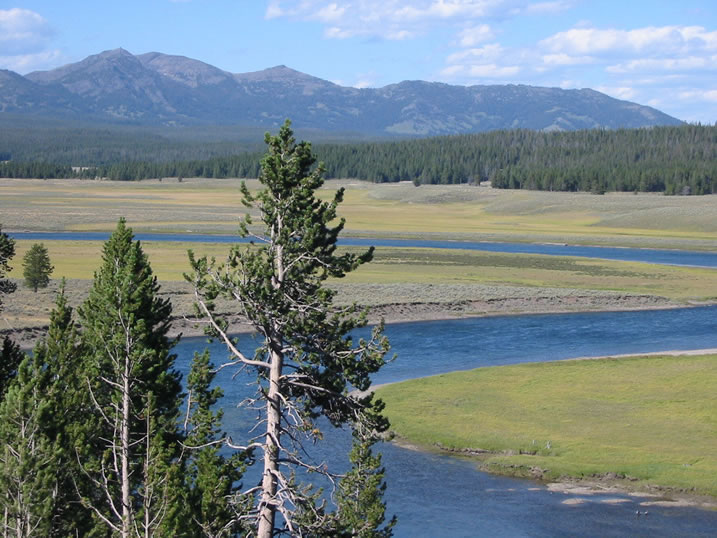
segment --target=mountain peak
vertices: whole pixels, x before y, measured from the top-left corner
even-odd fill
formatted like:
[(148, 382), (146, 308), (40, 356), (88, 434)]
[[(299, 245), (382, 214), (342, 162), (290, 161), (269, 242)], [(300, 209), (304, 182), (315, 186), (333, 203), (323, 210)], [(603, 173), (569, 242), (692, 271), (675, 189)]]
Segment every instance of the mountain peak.
[(329, 83), (323, 80), (290, 68), (283, 64), (259, 71), (243, 73), (238, 73), (233, 76), (238, 80), (252, 81), (256, 82), (261, 81), (281, 81), (285, 82), (306, 81), (319, 81), (325, 83)]
[(145, 67), (171, 79), (192, 88), (197, 88), (203, 85), (213, 85), (231, 80), (232, 75), (209, 64), (183, 56), (166, 54), (155, 52), (149, 52), (136, 57)]
[(107, 50), (100, 53), (94, 56), (101, 58), (108, 58), (126, 56), (134, 56), (130, 52), (125, 49), (119, 46), (118, 48)]
[(613, 98), (593, 90), (569, 90), (521, 85), (459, 86), (426, 81), (406, 81), (379, 88), (358, 89), (341, 86), (296, 70), (282, 64), (261, 71), (233, 74), (203, 62), (182, 56), (151, 52), (135, 56), (122, 47), (90, 56), (79, 62), (48, 71), (32, 73), (18, 79), (3, 75), (3, 90), (0, 94), (0, 110), (12, 110), (21, 113), (38, 113), (38, 102), (42, 103), (42, 112), (63, 116), (91, 117), (106, 121), (132, 121), (148, 124), (183, 123), (227, 124), (275, 127), (289, 116), (297, 128), (310, 128), (385, 136), (389, 134), (405, 136), (471, 133), (499, 129), (569, 130), (595, 128), (639, 127), (680, 124), (678, 120), (651, 108)]

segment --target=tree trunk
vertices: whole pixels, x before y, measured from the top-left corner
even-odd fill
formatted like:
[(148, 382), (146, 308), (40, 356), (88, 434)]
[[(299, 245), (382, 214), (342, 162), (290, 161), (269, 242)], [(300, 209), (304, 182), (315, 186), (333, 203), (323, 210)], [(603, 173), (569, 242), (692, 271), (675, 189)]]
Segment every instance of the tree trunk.
[(129, 468), (129, 459), (130, 441), (129, 436), (130, 422), (130, 359), (127, 355), (125, 359), (123, 381), (122, 406), (121, 443), (120, 449), (121, 469), (122, 516), (121, 532), (122, 538), (129, 538), (131, 530), (130, 491)]
[(258, 531), (257, 538), (272, 538), (274, 529), (276, 512), (275, 496), (277, 491), (277, 482), (279, 447), (280, 436), (281, 404), (279, 395), (280, 389), (280, 379), (283, 367), (283, 355), (276, 349), (276, 344), (272, 341), (271, 365), (267, 403), (267, 429), (264, 453), (264, 469), (262, 483), (262, 492), (260, 506)]

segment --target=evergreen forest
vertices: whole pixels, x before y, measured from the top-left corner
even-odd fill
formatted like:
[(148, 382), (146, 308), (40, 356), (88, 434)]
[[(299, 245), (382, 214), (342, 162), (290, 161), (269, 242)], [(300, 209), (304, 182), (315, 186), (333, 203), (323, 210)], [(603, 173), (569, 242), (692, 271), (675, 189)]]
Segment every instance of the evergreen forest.
[[(604, 192), (610, 191), (661, 192), (668, 194), (714, 194), (717, 190), (717, 126), (685, 125), (677, 127), (607, 130), (597, 129), (567, 132), (540, 132), (528, 130), (513, 130), (409, 140), (315, 144), (314, 151), (323, 164), (328, 178), (349, 178), (375, 182), (411, 181), (415, 184), (452, 184), (490, 182), (496, 188)], [(127, 135), (118, 140), (109, 135), (94, 140), (84, 151), (78, 144), (60, 155), (54, 151), (44, 158), (25, 150), (13, 152), (0, 145), (0, 176), (23, 178), (102, 178), (125, 181), (167, 177), (252, 178), (258, 177), (260, 154), (246, 145), (238, 146), (241, 153), (229, 155), (227, 145), (213, 142), (162, 141), (159, 135), (126, 147)], [(137, 148), (143, 144), (155, 151), (151, 159)], [(32, 139), (28, 130), (25, 135), (28, 145)], [(0, 144), (10, 147), (6, 139), (0, 139)]]

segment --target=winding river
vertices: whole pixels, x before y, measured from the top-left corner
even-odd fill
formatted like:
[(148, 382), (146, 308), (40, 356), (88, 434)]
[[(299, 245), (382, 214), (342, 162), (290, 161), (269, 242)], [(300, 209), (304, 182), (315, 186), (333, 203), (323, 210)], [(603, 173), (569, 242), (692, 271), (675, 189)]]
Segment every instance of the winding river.
[[(506, 537), (609, 536), (715, 536), (717, 529), (717, 512), (691, 508), (642, 506), (652, 499), (615, 495), (570, 495), (552, 492), (536, 482), (493, 476), (477, 471), (473, 462), (452, 457), (413, 451), (384, 443), (380, 448), (383, 455), (388, 486), (386, 496), (389, 512), (400, 517), (394, 534), (399, 537), (476, 536)], [(697, 308), (628, 312), (511, 316), (397, 324), (387, 326), (386, 330), (398, 359), (386, 366), (375, 378), (376, 383), (390, 382), (451, 371), (485, 366), (581, 357), (669, 350), (717, 348), (717, 305)], [(225, 370), (217, 380), (225, 389), (226, 426), (238, 436), (250, 425), (252, 419), (234, 406), (246, 396), (248, 378), (231, 379), (232, 373)], [(316, 458), (336, 460), (347, 451), (349, 440), (346, 433), (328, 431), (326, 452), (316, 452)], [(188, 338), (178, 344), (179, 364), (185, 371), (193, 352), (205, 348), (204, 338)], [(221, 344), (211, 346), (213, 360), (218, 363), (227, 355)], [(241, 339), (248, 350), (253, 346), (249, 335)], [(636, 511), (649, 511), (649, 516), (636, 516)]]
[[(454, 457), (411, 451), (392, 444), (381, 444), (388, 486), (386, 497), (389, 513), (399, 516), (396, 537), (575, 537), (648, 536), (653, 537), (713, 537), (717, 535), (717, 511), (680, 507), (648, 506), (650, 499), (616, 495), (577, 495), (552, 492), (536, 482), (495, 476), (479, 472), (472, 462)], [(492, 317), (389, 325), (385, 330), (398, 357), (374, 377), (377, 384), (484, 366), (657, 351), (717, 348), (717, 305), (684, 309)], [(446, 248), (585, 257), (717, 268), (717, 253), (536, 244), (364, 239), (344, 239), (343, 245)], [(235, 406), (248, 395), (247, 378), (232, 378), (233, 371), (223, 370), (217, 380), (224, 388), (225, 425), (238, 438), (252, 425), (253, 417)], [(317, 459), (336, 461), (346, 454), (350, 440), (346, 432), (328, 430), (324, 449), (314, 454)], [(211, 236), (191, 234), (137, 234), (142, 241), (237, 242), (237, 236)], [(10, 233), (14, 238), (33, 240), (106, 240), (108, 233)], [(177, 345), (178, 366), (186, 373), (192, 354), (207, 346), (203, 338), (186, 338)], [(221, 344), (210, 344), (214, 363), (220, 363), (227, 354)], [(241, 337), (246, 350), (252, 347), (251, 336)], [(256, 479), (250, 474), (245, 477), (247, 483)], [(649, 516), (636, 516), (637, 512), (649, 512)]]

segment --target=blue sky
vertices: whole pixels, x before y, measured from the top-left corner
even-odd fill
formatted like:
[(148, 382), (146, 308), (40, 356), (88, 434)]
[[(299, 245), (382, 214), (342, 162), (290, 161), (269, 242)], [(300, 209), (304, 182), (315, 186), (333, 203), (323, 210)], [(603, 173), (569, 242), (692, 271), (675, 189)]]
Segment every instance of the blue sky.
[(105, 50), (122, 47), (135, 54), (153, 51), (187, 56), (235, 73), (254, 71), (282, 64), (306, 73), (347, 86), (378, 87), (404, 80), (424, 80), (466, 85), (514, 83), (569, 88), (590, 87), (615, 97), (650, 105), (688, 122), (717, 123), (717, 7), (712, 0), (649, 1), (511, 0), (268, 0), (129, 0), (117, 1), (0, 0), (0, 67), (21, 73), (57, 67)]

